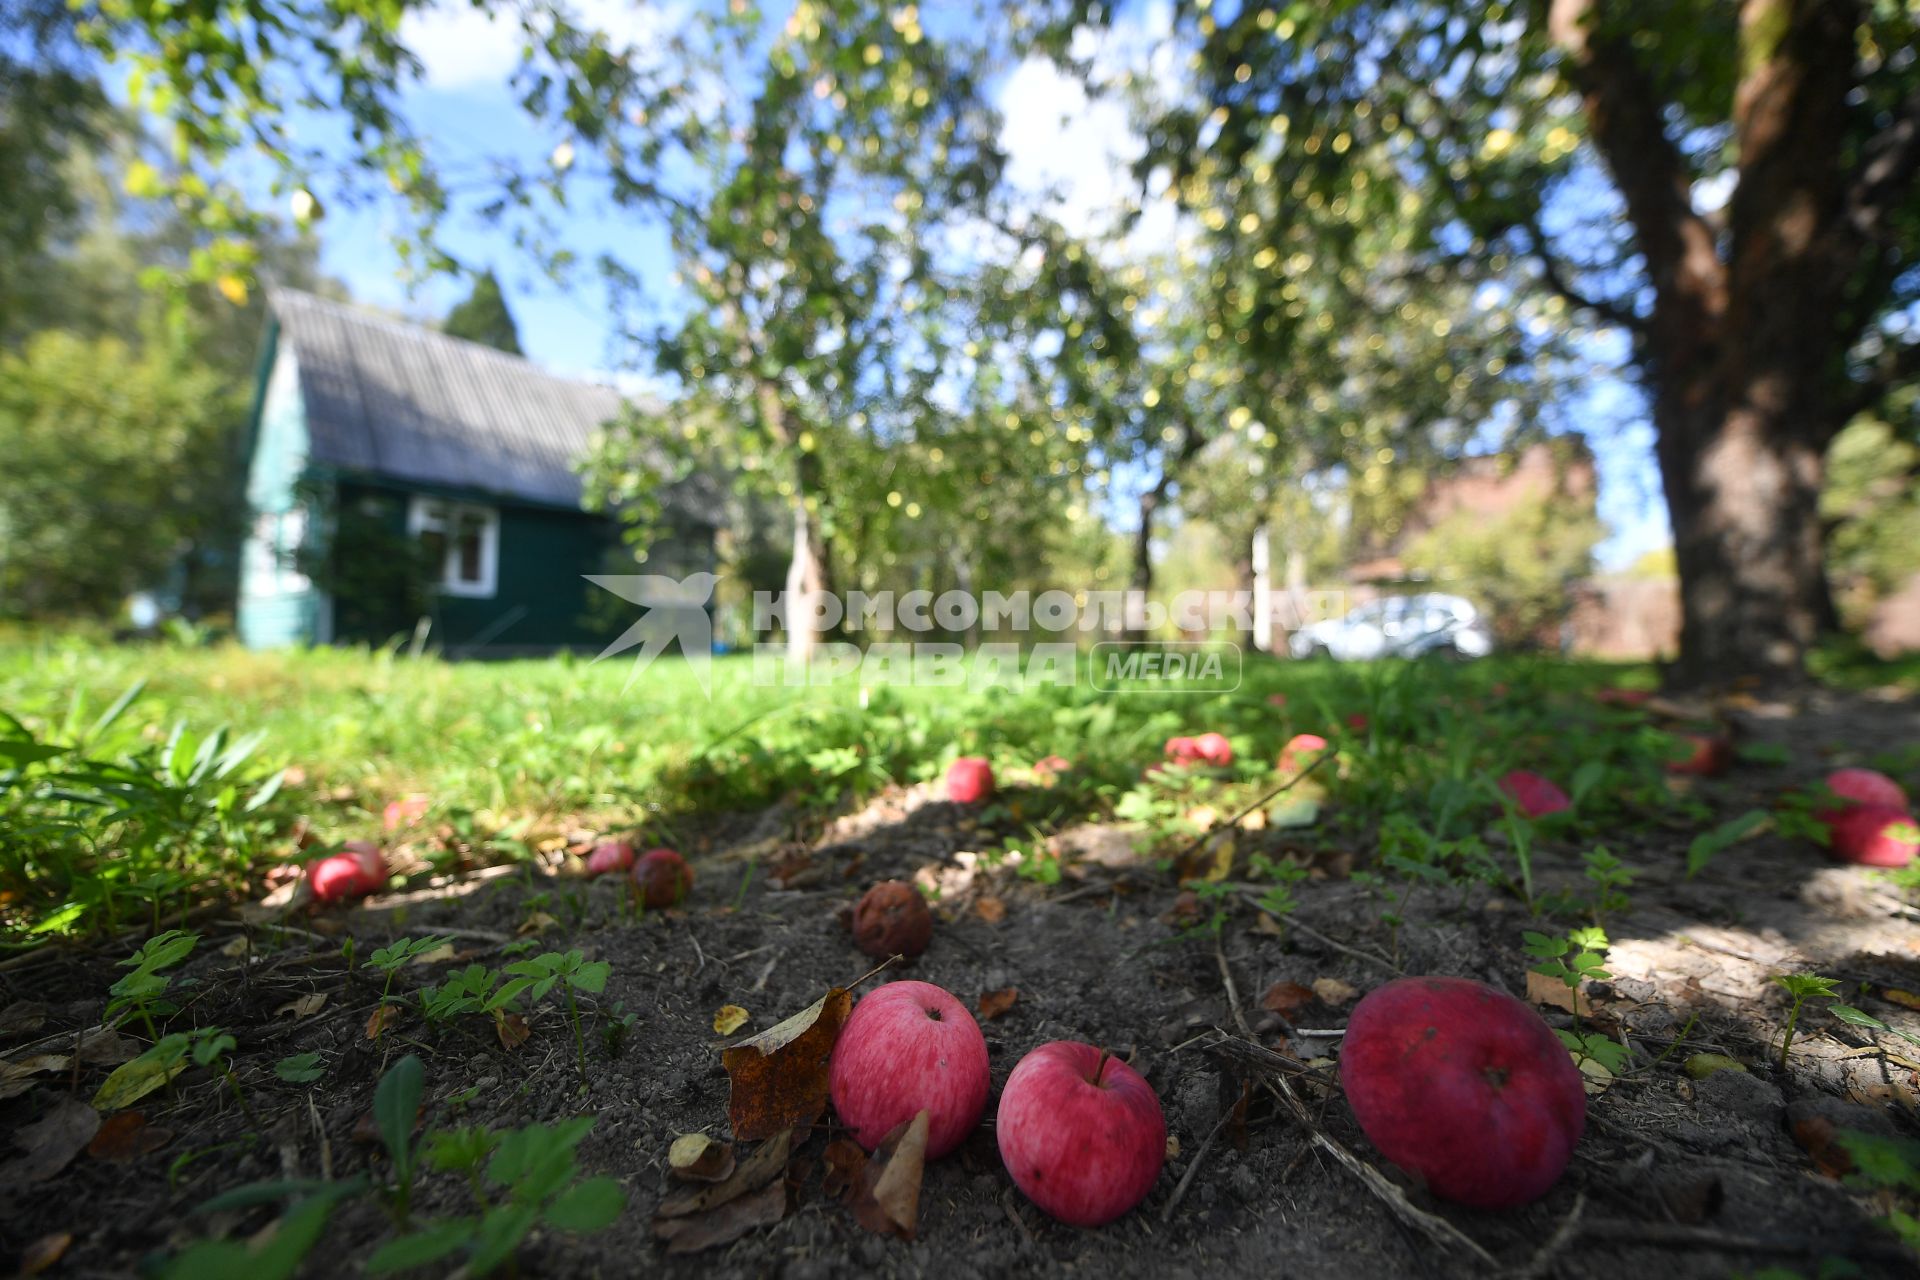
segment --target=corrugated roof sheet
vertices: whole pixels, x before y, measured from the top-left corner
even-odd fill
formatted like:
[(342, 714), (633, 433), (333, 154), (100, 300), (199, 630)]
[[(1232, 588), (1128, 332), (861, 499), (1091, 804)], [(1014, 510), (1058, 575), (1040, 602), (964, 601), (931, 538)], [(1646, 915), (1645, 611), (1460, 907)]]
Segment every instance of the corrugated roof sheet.
[[(557, 377), (523, 358), (294, 290), (277, 289), (270, 298), (283, 335), (295, 351), (305, 403), (312, 461), (335, 468), (564, 506), (579, 507), (583, 488), (573, 465), (585, 454), (591, 434), (620, 411), (623, 397), (614, 388)], [(674, 507), (712, 523), (711, 495), (670, 494)]]

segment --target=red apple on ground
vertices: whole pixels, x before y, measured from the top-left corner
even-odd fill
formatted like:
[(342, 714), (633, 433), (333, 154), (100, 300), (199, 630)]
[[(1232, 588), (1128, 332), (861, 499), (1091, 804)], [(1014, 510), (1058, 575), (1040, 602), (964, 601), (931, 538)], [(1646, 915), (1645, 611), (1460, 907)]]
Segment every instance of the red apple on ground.
[(855, 944), (863, 952), (880, 960), (898, 954), (913, 957), (925, 952), (932, 938), (934, 921), (924, 898), (911, 886), (895, 879), (876, 884), (865, 893), (853, 909), (852, 931)]
[(1217, 732), (1209, 732), (1195, 737), (1179, 736), (1168, 739), (1164, 747), (1164, 754), (1170, 762), (1184, 766), (1224, 766), (1233, 763), (1233, 749), (1225, 736)]
[(971, 1013), (951, 993), (931, 983), (903, 980), (885, 984), (859, 1000), (833, 1048), (830, 1069), (830, 1093), (836, 1113), (862, 1147), (871, 1152), (891, 1130), (924, 1109), (931, 1113), (926, 1158), (935, 1159), (953, 1150), (979, 1122), (988, 1096), (990, 1079), (986, 1043)]
[(1544, 1194), (1561, 1175), (1585, 1126), (1585, 1097), (1581, 1076), (1566, 1048), (1534, 1010), (1513, 997), (1475, 981), (1444, 977), (1412, 977), (1392, 981), (1368, 994), (1353, 1010), (1340, 1053), (1341, 1082), (1364, 1133), (1388, 1160), (1423, 1179), (1435, 1195), (1475, 1208), (1496, 1209), (1526, 1204)]
[(384, 807), (383, 818), (384, 828), (390, 834), (403, 828), (413, 826), (423, 819), (430, 808), (430, 797), (423, 795), (411, 795), (403, 799), (390, 802)]
[[(1707, 735), (1698, 733), (1683, 732), (1671, 735), (1674, 742), (1673, 757), (1666, 764), (1667, 771), (1674, 774), (1698, 776), (1718, 776), (1726, 771), (1732, 760), (1732, 741), (1724, 734)], [(1679, 752), (1682, 747), (1690, 748), (1690, 753), (1683, 756)]]
[(1878, 867), (1905, 867), (1920, 854), (1920, 826), (1913, 815), (1903, 809), (1877, 805), (1858, 805), (1826, 815), (1829, 832), (1829, 852), (1836, 859), (1854, 864)]
[(1908, 798), (1898, 783), (1884, 773), (1866, 768), (1851, 767), (1834, 770), (1824, 780), (1826, 788), (1841, 801), (1836, 810), (1855, 804), (1892, 808), (1904, 810), (1908, 807)]
[(351, 840), (343, 843), (341, 851), (317, 860), (308, 867), (308, 877), (312, 896), (318, 902), (331, 904), (362, 898), (383, 888), (387, 882), (388, 872), (383, 854), (378, 846), (366, 841)]
[(632, 845), (625, 841), (606, 841), (595, 844), (585, 860), (586, 872), (589, 876), (598, 876), (610, 873), (630, 871), (635, 861), (635, 851)]
[(1165, 1158), (1166, 1128), (1159, 1099), (1144, 1079), (1129, 1066), (1086, 1043), (1062, 1041), (1041, 1045), (1022, 1058), (1006, 1082), (997, 1113), (996, 1130), (1001, 1157), (1017, 1187), (1036, 1205), (1060, 1221), (1079, 1226), (1098, 1226), (1120, 1217), (1144, 1199), (1158, 1177)]
[(1329, 746), (1327, 739), (1315, 734), (1304, 733), (1296, 735), (1286, 743), (1278, 759), (1277, 768), (1283, 773), (1292, 773), (1300, 771), (1312, 764), (1315, 757)]
[(947, 772), (945, 784), (948, 798), (953, 803), (968, 805), (983, 802), (995, 793), (996, 783), (990, 762), (982, 757), (960, 757), (954, 761)]
[(693, 880), (692, 872), (682, 857), (672, 849), (656, 848), (646, 852), (634, 863), (630, 874), (636, 892), (647, 909), (658, 909), (676, 906), (690, 891)]
[(1570, 798), (1557, 785), (1539, 774), (1524, 770), (1513, 770), (1499, 780), (1499, 789), (1512, 800), (1518, 809), (1530, 819), (1571, 809)]

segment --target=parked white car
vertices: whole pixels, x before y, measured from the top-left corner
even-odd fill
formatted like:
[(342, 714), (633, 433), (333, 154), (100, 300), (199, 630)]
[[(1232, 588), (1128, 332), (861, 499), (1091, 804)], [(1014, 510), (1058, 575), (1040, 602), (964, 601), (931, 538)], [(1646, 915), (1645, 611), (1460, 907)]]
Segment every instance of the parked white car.
[(1289, 640), (1290, 652), (1297, 658), (1325, 655), (1343, 661), (1361, 661), (1383, 657), (1416, 657), (1430, 655), (1466, 658), (1484, 657), (1493, 651), (1492, 633), (1474, 605), (1459, 597), (1435, 593), (1424, 594), (1387, 597), (1357, 606), (1341, 618), (1311, 624), (1295, 632)]

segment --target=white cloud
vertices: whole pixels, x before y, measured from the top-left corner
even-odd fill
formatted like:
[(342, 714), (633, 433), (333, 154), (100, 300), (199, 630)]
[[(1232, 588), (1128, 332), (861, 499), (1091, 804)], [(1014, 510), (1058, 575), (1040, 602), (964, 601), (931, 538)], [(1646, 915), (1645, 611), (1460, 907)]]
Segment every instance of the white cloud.
[[(412, 11), (402, 21), (401, 38), (422, 62), (426, 88), (443, 91), (502, 87), (518, 64), (526, 37), (510, 5), (482, 11), (463, 0), (442, 0), (429, 8)], [(685, 13), (681, 4), (649, 4), (631, 0), (577, 0), (566, 8), (578, 24), (606, 31), (617, 46), (625, 42), (642, 49), (659, 43), (662, 36), (678, 24)]]
[[(1000, 87), (999, 103), (1004, 119), (1000, 142), (1008, 157), (1007, 179), (1078, 236), (1097, 238), (1117, 229), (1119, 213), (1129, 205), (1142, 205), (1142, 217), (1117, 250), (1123, 256), (1169, 249), (1182, 227), (1173, 202), (1143, 193), (1133, 168), (1146, 149), (1126, 102), (1117, 92), (1090, 97), (1082, 80), (1045, 58), (1033, 57), (1016, 66)], [(1124, 75), (1149, 86), (1162, 102), (1172, 101), (1187, 92), (1171, 30), (1171, 11), (1158, 1), (1129, 12), (1098, 37), (1084, 29), (1076, 35), (1072, 57), (1089, 63), (1096, 82), (1113, 82)]]

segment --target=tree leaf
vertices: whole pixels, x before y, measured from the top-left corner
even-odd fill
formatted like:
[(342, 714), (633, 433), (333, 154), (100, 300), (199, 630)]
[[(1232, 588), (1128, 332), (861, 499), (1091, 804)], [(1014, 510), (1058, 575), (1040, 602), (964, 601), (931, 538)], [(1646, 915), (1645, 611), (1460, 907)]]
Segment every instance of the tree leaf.
[(163, 1039), (160, 1043), (114, 1070), (102, 1084), (93, 1099), (93, 1107), (104, 1112), (114, 1111), (128, 1106), (156, 1090), (179, 1074), (187, 1065), (182, 1042), (178, 1052), (162, 1052), (168, 1041)]
[(900, 1124), (881, 1141), (862, 1170), (848, 1205), (854, 1216), (868, 1230), (912, 1241), (917, 1229), (917, 1216), (930, 1122), (930, 1111), (921, 1109), (912, 1120)]
[(377, 1129), (400, 1178), (404, 1181), (411, 1175), (413, 1154), (411, 1138), (424, 1088), (424, 1069), (417, 1055), (409, 1054), (392, 1065), (376, 1086), (373, 1111)]
[(781, 1130), (813, 1122), (826, 1107), (829, 1085), (829, 1066), (833, 1048), (853, 1005), (849, 991), (835, 987), (808, 1008), (761, 1033), (724, 1050), (721, 1058), (730, 1081), (729, 1120), (735, 1140), (750, 1141), (768, 1137)]
[(579, 1233), (588, 1233), (598, 1231), (612, 1224), (625, 1209), (626, 1196), (619, 1182), (611, 1177), (599, 1177), (585, 1180), (566, 1190), (547, 1207), (543, 1218), (547, 1224), (558, 1229)]
[(477, 1228), (477, 1221), (472, 1218), (459, 1218), (429, 1225), (424, 1228), (386, 1242), (368, 1259), (365, 1268), (367, 1274), (376, 1275), (418, 1267), (444, 1258), (468, 1246), (473, 1239)]
[(14, 1187), (27, 1183), (43, 1181), (61, 1172), (88, 1144), (100, 1128), (101, 1118), (94, 1108), (72, 1097), (58, 1099), (39, 1121), (21, 1128), (14, 1136), (14, 1143), (25, 1153), (0, 1168), (0, 1188)]

